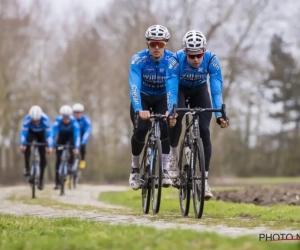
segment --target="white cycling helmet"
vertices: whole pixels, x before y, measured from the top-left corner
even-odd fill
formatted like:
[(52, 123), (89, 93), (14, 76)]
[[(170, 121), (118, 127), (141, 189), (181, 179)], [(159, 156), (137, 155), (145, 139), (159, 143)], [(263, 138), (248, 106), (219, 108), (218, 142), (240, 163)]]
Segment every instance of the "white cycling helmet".
[(205, 35), (204, 37), (203, 33), (197, 30), (189, 30), (184, 36), (182, 40), (182, 46), (184, 50), (197, 51), (201, 50), (206, 49), (207, 45), (207, 41)]
[(60, 115), (64, 116), (68, 116), (70, 117), (73, 113), (72, 107), (68, 105), (63, 105), (60, 109), (59, 111)]
[(31, 107), (29, 111), (29, 115), (31, 119), (31, 120), (36, 121), (40, 120), (42, 118), (43, 112), (40, 106), (35, 105)]
[(74, 104), (72, 108), (73, 110), (73, 112), (84, 112), (84, 106), (82, 104), (78, 103), (77, 103), (75, 104)]
[(149, 27), (146, 32), (145, 35), (147, 41), (152, 40), (163, 40), (167, 42), (168, 42), (169, 38), (170, 38), (170, 34), (167, 28), (161, 25), (154, 25), (150, 27)]

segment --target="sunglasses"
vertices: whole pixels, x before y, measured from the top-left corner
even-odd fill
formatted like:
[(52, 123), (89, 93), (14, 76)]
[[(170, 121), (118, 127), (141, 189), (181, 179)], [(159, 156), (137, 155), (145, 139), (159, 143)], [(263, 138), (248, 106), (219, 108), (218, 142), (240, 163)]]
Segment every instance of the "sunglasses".
[(62, 116), (63, 120), (67, 120), (71, 118), (70, 117), (69, 115), (64, 115)]
[(186, 55), (191, 59), (195, 59), (195, 58), (199, 59), (203, 57), (204, 53), (204, 52), (200, 54), (196, 54), (192, 55), (188, 54)]
[(148, 44), (151, 48), (155, 48), (157, 47), (161, 49), (165, 47), (166, 45), (167, 44), (163, 41), (149, 41)]

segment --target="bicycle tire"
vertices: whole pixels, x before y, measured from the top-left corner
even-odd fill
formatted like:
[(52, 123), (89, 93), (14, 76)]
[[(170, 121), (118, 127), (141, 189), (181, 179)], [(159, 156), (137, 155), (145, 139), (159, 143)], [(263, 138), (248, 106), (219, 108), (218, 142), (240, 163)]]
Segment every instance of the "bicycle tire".
[[(150, 162), (151, 182), (151, 188), (152, 204), (152, 208), (153, 214), (155, 214), (159, 213), (161, 200), (162, 186), (162, 151), (161, 142), (157, 137), (154, 142), (153, 149), (153, 155), (152, 162)], [(158, 167), (156, 163), (156, 159), (158, 159)], [(158, 168), (156, 172), (156, 166), (157, 166)], [(157, 193), (156, 191), (157, 188)]]
[[(192, 188), (193, 200), (195, 217), (198, 218), (202, 218), (204, 208), (205, 194), (205, 165), (204, 150), (202, 140), (200, 137), (194, 139), (194, 144), (192, 158), (193, 156), (192, 181)], [(199, 170), (200, 174), (200, 179), (197, 175), (197, 170)], [(199, 164), (199, 165), (198, 169), (197, 167), (197, 160)], [(200, 186), (199, 184), (199, 180), (201, 181)]]
[(71, 177), (74, 175), (70, 174), (69, 177), (69, 186), (68, 184), (70, 191), (72, 188), (72, 182), (73, 178)]
[(65, 176), (66, 178), (65, 172), (65, 168), (67, 168), (67, 164), (69, 164), (64, 162), (62, 166), (62, 170), (60, 174), (60, 194), (61, 196), (65, 194)]
[(73, 179), (72, 181), (74, 190), (75, 188), (76, 190), (77, 178), (77, 174), (76, 173), (71, 175), (73, 176), (72, 180)]
[(180, 208), (182, 216), (186, 217), (189, 213), (190, 203), (190, 199), (191, 189), (189, 184), (190, 176), (190, 166), (188, 162), (186, 162), (185, 157), (185, 151), (184, 153), (185, 144), (184, 139), (181, 143), (180, 150), (178, 165), (179, 171), (179, 198)]
[(150, 206), (151, 186), (151, 182), (149, 170), (150, 170), (150, 166), (148, 165), (147, 158), (148, 157), (147, 154), (148, 148), (147, 143), (144, 149), (143, 157), (140, 169), (140, 173), (142, 173), (141, 178), (142, 199), (142, 203), (143, 213), (148, 215)]
[(31, 182), (32, 190), (32, 196), (33, 200), (35, 198), (36, 184), (36, 167), (34, 161), (32, 164), (33, 171), (33, 175), (29, 177), (32, 178), (31, 180), (32, 184)]

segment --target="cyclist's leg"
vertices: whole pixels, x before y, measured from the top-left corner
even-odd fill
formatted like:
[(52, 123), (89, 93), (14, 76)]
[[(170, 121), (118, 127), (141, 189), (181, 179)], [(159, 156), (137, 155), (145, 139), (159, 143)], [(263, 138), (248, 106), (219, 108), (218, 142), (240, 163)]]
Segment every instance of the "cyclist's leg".
[[(70, 169), (73, 165), (74, 163), (74, 157), (73, 148), (70, 148), (69, 151), (70, 154), (69, 155), (68, 164)], [(74, 143), (73, 134), (68, 134), (68, 139), (67, 139), (70, 143), (73, 147), (74, 145)]]
[(80, 152), (81, 160), (85, 160), (86, 149), (86, 145), (81, 145), (80, 148)]
[[(211, 119), (212, 117), (212, 113), (210, 112), (204, 112), (199, 115), (199, 121), (200, 135), (203, 142), (204, 151), (205, 159), (205, 165), (206, 177), (208, 177), (208, 173), (209, 169), (211, 156), (212, 152), (212, 149), (210, 137), (210, 127), (209, 129)], [(205, 82), (205, 84), (196, 90), (191, 98), (191, 107), (211, 108), (211, 102), (208, 90), (207, 84)], [(213, 196), (211, 192), (208, 184), (206, 180), (206, 195), (205, 193), (206, 198), (212, 198)]]
[[(169, 169), (169, 160), (170, 146), (169, 139), (168, 126), (167, 121), (162, 121), (161, 131), (161, 135), (160, 139), (162, 144), (162, 151), (163, 171), (163, 178), (162, 182), (163, 186), (168, 186), (172, 185), (172, 182), (170, 178), (168, 173)], [(157, 99), (156, 103), (153, 105), (153, 109), (155, 113), (164, 114), (166, 114), (165, 113), (167, 109), (167, 99), (166, 95), (165, 95), (158, 99)]]
[[(28, 176), (30, 175), (29, 170), (30, 172), (30, 160), (31, 152), (31, 148), (30, 146), (26, 146), (26, 149), (24, 155), (25, 163), (24, 176)], [(34, 139), (35, 137), (35, 133), (31, 130), (29, 130), (28, 133), (27, 139), (27, 143), (31, 143)]]
[[(129, 183), (131, 187), (135, 190), (139, 189), (140, 185), (140, 179), (139, 172), (140, 162), (139, 164), (140, 155), (143, 149), (145, 142), (145, 138), (148, 131), (149, 125), (149, 120), (145, 120), (139, 119), (138, 125), (138, 129), (137, 131), (133, 133), (131, 140), (132, 161), (131, 166), (131, 171), (129, 179)], [(150, 108), (149, 104), (145, 101), (145, 97), (142, 95), (141, 97), (143, 110), (149, 110)], [(132, 105), (130, 107), (130, 115), (133, 126), (134, 126), (134, 122), (135, 114)]]
[[(55, 184), (54, 188), (57, 189), (58, 189), (59, 181), (59, 167), (61, 160), (62, 150), (60, 150), (56, 149), (56, 155), (55, 172)], [(60, 134), (59, 134), (57, 139), (56, 144), (66, 144), (67, 141), (65, 136)]]
[(84, 169), (86, 164), (85, 163), (86, 146), (86, 144), (82, 145), (80, 147), (80, 158), (79, 167), (80, 169)]
[[(182, 129), (182, 121), (184, 114), (185, 113), (179, 112), (178, 115), (176, 125), (172, 128), (169, 127), (170, 149), (171, 147), (170, 154), (170, 167), (169, 174), (172, 179), (176, 179), (178, 176), (178, 157), (179, 159), (178, 152), (178, 144)], [(179, 88), (178, 96), (178, 100), (177, 107), (180, 108), (185, 108), (185, 93), (182, 87)]]
[[(39, 147), (40, 161), (40, 183), (42, 187), (43, 185), (43, 181), (44, 171), (47, 164), (46, 153), (45, 147)], [(36, 135), (37, 141), (40, 143), (47, 143), (46, 139), (46, 135), (45, 131), (40, 131), (42, 132), (37, 132)]]

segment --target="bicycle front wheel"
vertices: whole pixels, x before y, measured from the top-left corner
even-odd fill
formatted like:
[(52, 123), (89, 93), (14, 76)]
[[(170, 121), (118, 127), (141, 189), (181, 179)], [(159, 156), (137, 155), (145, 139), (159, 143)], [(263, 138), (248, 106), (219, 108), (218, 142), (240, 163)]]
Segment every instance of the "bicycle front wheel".
[(151, 151), (150, 163), (151, 183), (152, 204), (152, 206), (153, 214), (157, 214), (159, 212), (160, 208), (161, 199), (162, 185), (162, 151), (161, 142), (158, 138), (154, 140), (154, 145)]
[(185, 146), (184, 139), (181, 143), (180, 150), (179, 160), (178, 164), (179, 168), (179, 180), (177, 180), (179, 189), (179, 199), (181, 212), (182, 216), (188, 216), (189, 212), (190, 204), (190, 199), (191, 189), (189, 184), (190, 174), (190, 169), (189, 162), (187, 162), (185, 154)]
[(201, 218), (203, 213), (205, 197), (205, 165), (204, 150), (202, 140), (201, 138), (195, 138), (194, 142), (192, 155), (193, 159), (191, 162), (193, 162), (192, 173), (192, 186), (193, 200), (195, 217), (197, 218)]
[(76, 190), (77, 178), (77, 173), (73, 173), (72, 176), (73, 176), (72, 181), (74, 190), (75, 188)]
[(32, 190), (32, 198), (35, 198), (36, 184), (36, 167), (35, 163), (32, 163), (32, 175), (29, 177), (32, 179), (30, 179)]
[(65, 182), (67, 174), (67, 164), (69, 163), (62, 163), (62, 170), (60, 174), (60, 194), (61, 196), (65, 194)]
[(148, 153), (148, 148), (147, 143), (144, 149), (143, 157), (140, 170), (141, 175), (140, 179), (141, 181), (142, 199), (142, 203), (143, 213), (148, 215), (150, 206), (151, 186), (150, 169), (150, 165)]

